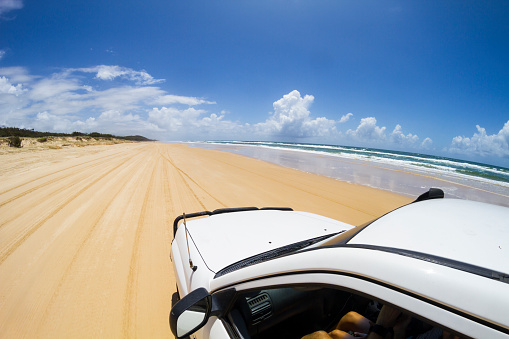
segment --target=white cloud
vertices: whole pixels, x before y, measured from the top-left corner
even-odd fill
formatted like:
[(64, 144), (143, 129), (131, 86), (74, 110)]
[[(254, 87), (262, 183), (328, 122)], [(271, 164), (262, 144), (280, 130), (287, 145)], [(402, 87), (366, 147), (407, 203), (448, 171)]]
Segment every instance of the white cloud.
[(431, 140), (428, 136), (427, 138), (425, 138), (421, 144), (421, 148), (426, 149), (431, 149), (433, 143), (432, 138)]
[(36, 78), (36, 77), (30, 75), (27, 69), (23, 67), (6, 67), (4, 68), (0, 68), (0, 74), (9, 78), (11, 82), (17, 83), (30, 82)]
[(54, 115), (46, 111), (38, 113), (35, 118), (35, 125), (38, 130), (42, 130), (44, 131), (48, 130), (59, 131), (66, 131), (72, 128), (73, 124), (71, 120)]
[(472, 137), (457, 136), (453, 138), (451, 146), (449, 150), (452, 152), (461, 153), (475, 154), (483, 156), (490, 156), (509, 157), (509, 119), (497, 134), (489, 135), (487, 134), (485, 129), (476, 124), (476, 126), (478, 133), (474, 133)]
[(377, 126), (377, 122), (376, 118), (372, 117), (368, 117), (366, 118), (362, 118), (360, 123), (356, 130), (349, 129), (346, 133), (349, 136), (357, 140), (376, 141), (374, 142), (385, 141), (386, 139), (385, 133), (386, 127), (381, 127)]
[(211, 114), (204, 110), (196, 109), (192, 107), (185, 109), (180, 109), (173, 107), (164, 107), (160, 108), (153, 108), (149, 113), (148, 121), (156, 125), (161, 129), (167, 132), (166, 135), (169, 140), (191, 140), (226, 139), (238, 138), (244, 136), (243, 131), (243, 127), (240, 123), (226, 120), (224, 113), (218, 114), (213, 113)]
[(37, 101), (41, 101), (46, 100), (52, 98), (59, 100), (64, 100), (74, 93), (73, 92), (81, 88), (79, 84), (76, 79), (47, 78), (39, 81), (33, 85), (29, 94), (30, 99)]
[(26, 90), (23, 88), (22, 84), (18, 84), (15, 86), (8, 81), (10, 80), (3, 76), (0, 76), (0, 95), (1, 93), (8, 94), (12, 94), (16, 96), (20, 95), (21, 94)]
[(396, 144), (405, 145), (412, 145), (416, 144), (419, 140), (418, 136), (410, 133), (406, 135), (402, 132), (402, 128), (401, 125), (397, 124), (390, 137), (392, 142)]
[(109, 110), (104, 112), (99, 116), (98, 120), (108, 121), (119, 122), (128, 122), (140, 120), (140, 118), (138, 115), (134, 115), (130, 113), (126, 114), (122, 114), (122, 112), (114, 110)]
[(163, 79), (156, 79), (154, 78), (144, 70), (138, 71), (134, 70), (130, 68), (113, 65), (98, 65), (98, 66), (87, 68), (70, 69), (67, 71), (76, 71), (88, 73), (96, 73), (96, 78), (102, 80), (112, 80), (118, 78), (126, 79), (130, 81), (134, 81), (138, 85), (152, 85), (166, 81)]
[[(149, 113), (154, 106), (161, 103), (194, 106), (214, 103), (201, 98), (172, 95), (158, 87), (143, 85), (133, 86), (125, 85), (120, 87), (112, 82), (106, 90), (96, 86), (97, 81), (119, 76), (136, 83), (143, 79), (152, 79), (139, 72), (130, 71), (123, 75), (119, 74), (127, 69), (119, 67), (105, 68), (98, 66), (89, 69), (102, 70), (99, 79), (96, 72), (83, 72), (93, 74), (95, 78), (83, 76), (78, 69), (67, 69), (47, 77), (33, 76), (23, 67), (0, 68), (0, 124), (2, 125), (62, 132), (82, 131), (87, 132), (97, 131), (121, 135), (126, 133), (145, 134), (155, 138), (162, 137), (153, 133), (163, 133), (168, 122), (163, 120), (160, 127), (158, 121), (149, 121)], [(225, 127), (228, 123), (224, 118), (224, 114), (206, 116), (206, 110), (195, 110), (197, 116), (192, 126), (202, 126), (211, 125), (210, 130), (214, 130), (212, 125), (217, 124)], [(181, 117), (183, 125), (190, 120), (184, 120), (192, 110), (181, 109), (187, 114)], [(195, 127), (196, 137), (201, 134)], [(14, 79), (20, 82), (15, 84)], [(109, 76), (105, 71), (110, 71)]]
[(353, 115), (352, 113), (348, 113), (348, 114), (342, 116), (339, 122), (340, 123), (344, 123), (350, 120), (350, 119)]
[(431, 149), (433, 142), (429, 137), (426, 138), (420, 143), (417, 135), (411, 133), (405, 134), (402, 129), (401, 125), (397, 124), (392, 132), (388, 136), (386, 132), (387, 130), (386, 126), (381, 127), (377, 125), (377, 121), (375, 117), (362, 118), (358, 127), (354, 130), (350, 129), (346, 132), (346, 136), (350, 138), (353, 142), (382, 147), (404, 149), (415, 149), (419, 148), (424, 149)]
[(34, 121), (35, 126), (38, 130), (51, 131), (79, 131), (88, 133), (93, 132), (112, 133), (117, 135), (138, 134), (139, 130), (148, 131), (161, 131), (158, 127), (148, 122), (143, 120), (140, 116), (131, 114), (124, 114), (114, 111), (108, 111), (104, 112), (97, 118), (90, 117), (84, 120), (75, 120), (70, 117), (63, 117), (59, 115), (55, 115), (45, 111), (36, 114)]
[(22, 0), (0, 0), (0, 16), (12, 10), (19, 9), (23, 8), (23, 4)]
[(195, 127), (200, 115), (206, 112), (203, 110), (196, 110), (195, 108), (191, 108), (184, 110), (180, 110), (176, 108), (172, 107), (163, 107), (161, 108), (154, 108), (149, 112), (149, 116), (148, 120), (162, 127), (166, 130), (170, 132), (175, 132), (182, 128)]
[(160, 105), (185, 104), (183, 105), (193, 106), (203, 104), (215, 104), (215, 102), (213, 102), (198, 98), (194, 97), (189, 97), (173, 95), (162, 95), (164, 96), (159, 96), (155, 101), (154, 99), (153, 104)]
[(164, 131), (156, 125), (148, 121), (138, 114), (124, 113), (113, 110), (103, 112), (97, 119), (86, 121), (85, 126), (89, 131), (101, 129), (103, 132), (112, 133), (113, 130), (116, 132), (112, 134), (140, 134), (139, 131), (144, 131), (144, 133), (159, 132)]
[[(162, 140), (230, 140), (234, 139), (287, 140), (307, 137), (311, 141), (336, 143), (340, 140), (360, 144), (371, 144), (390, 147), (395, 144), (398, 148), (415, 147), (431, 148), (432, 140), (427, 138), (420, 144), (417, 135), (403, 132), (399, 123), (388, 136), (386, 127), (378, 126), (375, 117), (362, 118), (359, 126), (342, 134), (336, 130), (336, 124), (347, 122), (353, 117), (353, 113), (346, 113), (338, 122), (324, 117), (313, 118), (309, 109), (315, 98), (311, 95), (302, 95), (294, 90), (273, 103), (274, 112), (269, 114), (265, 121), (249, 125), (227, 119), (228, 111), (210, 112), (202, 107), (216, 103), (203, 98), (174, 95), (150, 83), (152, 76), (140, 76), (144, 73), (117, 66), (97, 66), (86, 69), (66, 69), (53, 75), (44, 77), (32, 75), (23, 67), (0, 68), (0, 124), (14, 127), (35, 128), (39, 130), (62, 132), (100, 132), (120, 135), (139, 134)], [(108, 81), (119, 77), (138, 85)]]
[(4, 50), (0, 50), (0, 60), (5, 56), (6, 52)]
[(115, 87), (102, 91), (94, 91), (84, 96), (84, 98), (88, 99), (88, 103), (105, 110), (116, 110), (124, 112), (126, 111), (142, 109), (148, 103), (152, 101), (154, 97), (165, 94), (165, 92), (159, 88), (150, 86), (148, 87), (138, 87), (125, 86), (121, 87)]
[(310, 116), (310, 112), (308, 109), (315, 99), (312, 95), (305, 95), (303, 99), (298, 91), (294, 90), (277, 101), (273, 103), (274, 113), (265, 122), (256, 124), (255, 128), (257, 132), (263, 135), (274, 136), (285, 138), (301, 138), (323, 136), (327, 136), (336, 132), (335, 122), (324, 117), (313, 119)]
[[(23, 84), (14, 82), (6, 76), (0, 76), (0, 125), (6, 126), (10, 120), (18, 126), (23, 121), (19, 119), (17, 112), (28, 104), (26, 97), (28, 90)], [(0, 69), (0, 75), (1, 73), (2, 69)]]
[[(112, 80), (117, 77), (123, 76), (127, 76), (132, 70), (129, 70), (125, 68), (117, 66), (111, 66), (101, 65), (103, 66), (98, 66), (94, 69), (91, 69), (90, 72), (96, 72), (96, 78), (103, 80)], [(85, 71), (84, 69), (81, 70)]]

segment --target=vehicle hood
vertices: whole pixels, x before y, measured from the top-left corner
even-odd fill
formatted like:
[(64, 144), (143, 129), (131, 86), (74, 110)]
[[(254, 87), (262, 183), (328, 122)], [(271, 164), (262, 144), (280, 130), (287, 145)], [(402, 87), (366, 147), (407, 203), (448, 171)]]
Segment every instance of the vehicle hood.
[(223, 214), (187, 221), (187, 227), (190, 241), (197, 249), (209, 269), (215, 273), (229, 265), (258, 254), (269, 251), (301, 241), (349, 230), (354, 226), (329, 218), (305, 212), (265, 210), (258, 210)]

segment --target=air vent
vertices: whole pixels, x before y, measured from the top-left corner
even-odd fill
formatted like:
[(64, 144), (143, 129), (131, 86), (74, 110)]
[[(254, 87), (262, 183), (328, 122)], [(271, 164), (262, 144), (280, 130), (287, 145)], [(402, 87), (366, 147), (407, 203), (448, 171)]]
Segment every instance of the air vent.
[(270, 298), (267, 293), (262, 292), (256, 296), (251, 298), (246, 299), (251, 312), (252, 320), (251, 325), (256, 325), (263, 321), (271, 316), (272, 312), (272, 307)]

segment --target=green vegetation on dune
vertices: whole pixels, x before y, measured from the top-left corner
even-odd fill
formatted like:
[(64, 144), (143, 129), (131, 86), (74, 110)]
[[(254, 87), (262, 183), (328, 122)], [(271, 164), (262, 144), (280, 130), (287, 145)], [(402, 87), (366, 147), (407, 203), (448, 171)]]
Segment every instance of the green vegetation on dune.
[[(110, 140), (114, 138), (119, 139), (133, 141), (154, 141), (147, 138), (139, 135), (129, 136), (117, 136), (110, 134), (105, 134), (94, 132), (88, 134), (80, 132), (74, 132), (70, 134), (66, 133), (42, 132), (36, 131), (32, 129), (30, 130), (11, 127), (0, 127), (0, 137), (9, 138), (14, 138), (13, 141), (23, 137), (30, 138), (39, 138), (38, 142), (46, 142), (48, 137), (89, 137), (97, 139), (108, 139)], [(19, 145), (14, 147), (20, 147)]]
[(21, 144), (22, 140), (19, 136), (11, 136), (7, 138), (9, 139), (8, 140), (9, 146), (19, 148), (21, 148)]

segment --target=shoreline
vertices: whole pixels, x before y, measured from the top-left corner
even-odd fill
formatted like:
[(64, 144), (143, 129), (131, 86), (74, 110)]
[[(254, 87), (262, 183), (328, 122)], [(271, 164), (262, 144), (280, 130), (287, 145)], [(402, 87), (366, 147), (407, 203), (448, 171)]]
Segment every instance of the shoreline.
[(274, 148), (252, 145), (215, 144), (211, 143), (183, 143), (190, 146), (229, 152), (250, 157), (306, 172), (325, 176), (339, 180), (383, 190), (415, 198), (432, 187), (441, 188), (444, 192), (446, 197), (479, 201), (509, 207), (509, 189), (501, 185), (484, 181), (447, 174), (429, 174), (424, 171), (420, 172), (404, 167), (399, 167), (363, 160), (346, 158), (339, 156), (298, 150)]

